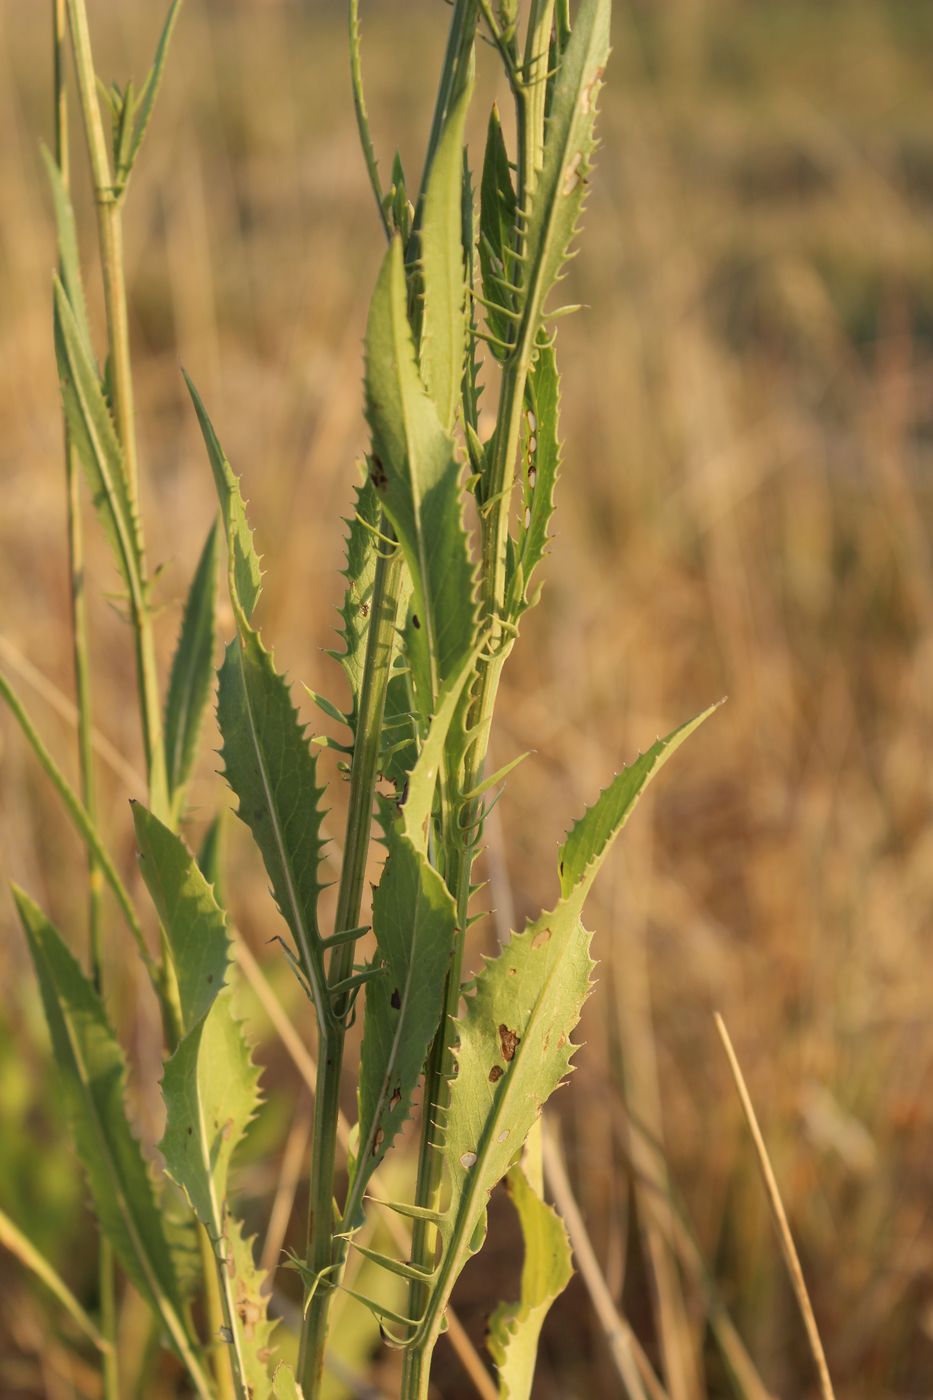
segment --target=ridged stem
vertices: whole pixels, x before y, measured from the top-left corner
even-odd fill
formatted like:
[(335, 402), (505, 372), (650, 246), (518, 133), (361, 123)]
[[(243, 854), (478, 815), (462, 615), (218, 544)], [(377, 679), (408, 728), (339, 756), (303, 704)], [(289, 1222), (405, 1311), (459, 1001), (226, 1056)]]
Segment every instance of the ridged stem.
[[(527, 314), (520, 325), (517, 342), (504, 365), (496, 423), (483, 490), (481, 513), (481, 624), (488, 629), (490, 656), (483, 665), (470, 716), (474, 737), (463, 788), (471, 792), (481, 781), (502, 668), (514, 639), (503, 624), (512, 492), (520, 443), (525, 391), (532, 356), (535, 318)], [(472, 875), (482, 798), (466, 805), (454, 830), (447, 833), (447, 880), (457, 906), (459, 928), (446, 984), (444, 1013), (426, 1066), (415, 1205), (438, 1210), (443, 1172), (445, 1120), (453, 1062), (453, 1025), (459, 1004)], [(540, 51), (545, 33), (549, 39), (554, 9), (553, 0), (533, 0), (526, 39), (524, 83), (533, 77), (540, 86), (533, 101), (529, 87), (514, 85), (519, 135), (518, 207), (526, 210), (543, 147), (545, 115), (544, 80), (548, 58), (541, 62)], [(426, 1327), (416, 1343), (404, 1355), (401, 1400), (418, 1400), (427, 1395), (431, 1358), (441, 1328), (436, 1321)], [(435, 1262), (436, 1227), (421, 1219), (413, 1224), (411, 1264), (429, 1271)], [(410, 1286), (408, 1316), (422, 1320), (434, 1299), (430, 1285), (415, 1280)]]
[(170, 816), (154, 641), (138, 503), (138, 476), (133, 389), (124, 263), (121, 205), (113, 189), (107, 142), (101, 114), (84, 0), (66, 0), (74, 61), (95, 199), (108, 342), (111, 400), (115, 427), (124, 457), (128, 498), (139, 542), (140, 593), (130, 600), (137, 674), (137, 686), (151, 809), (161, 820), (170, 821)]
[[(385, 700), (394, 649), (402, 562), (398, 547), (390, 554), (380, 553), (376, 564), (364, 669), (351, 770), (346, 831), (335, 922), (336, 933), (358, 928), (371, 834), (373, 806), (380, 759)], [(312, 1400), (320, 1394), (333, 1280), (327, 1271), (340, 1267), (346, 1248), (334, 1239), (334, 1192), (340, 1088), (347, 1007), (344, 996), (334, 1004), (334, 1023), (319, 1028), (320, 1048), (316, 1089), (312, 1147), (307, 1268), (317, 1281), (302, 1328), (298, 1373), (306, 1400)], [(352, 941), (335, 947), (328, 974), (331, 987), (347, 979), (352, 972), (355, 945)], [(383, 520), (382, 533), (389, 531)]]
[[(92, 821), (96, 823), (96, 798), (92, 742), (92, 715), (87, 614), (84, 587), (84, 547), (77, 457), (67, 423), (63, 418), (63, 432), (69, 572), (69, 594), (76, 707), (81, 800)], [(101, 1334), (110, 1347), (103, 1355), (103, 1400), (120, 1400), (119, 1368), (116, 1344), (116, 1290), (113, 1252), (109, 1241), (102, 1235), (99, 1241), (98, 1266), (98, 1286)], [(64, 66), (66, 30), (65, 0), (53, 0), (53, 65), (54, 153), (66, 192), (70, 182), (67, 100)], [(99, 864), (93, 852), (88, 851), (88, 934), (92, 977), (99, 994), (102, 990), (101, 904), (103, 882)]]
[[(129, 604), (134, 644), (138, 698), (147, 775), (149, 807), (156, 816), (170, 826), (174, 825), (168, 791), (156, 655), (140, 513), (132, 368), (129, 335), (121, 206), (113, 187), (107, 141), (101, 115), (85, 0), (64, 0), (95, 199), (101, 271), (106, 316), (110, 398), (115, 429), (123, 454), (130, 514), (135, 535), (138, 564), (138, 583), (131, 584)], [(218, 1282), (213, 1248), (202, 1254), (208, 1322), (217, 1340), (224, 1316), (217, 1306)], [(206, 1379), (181, 1322), (173, 1337), (199, 1396), (210, 1393)], [(214, 1355), (216, 1393), (223, 1400), (234, 1400), (237, 1394), (231, 1361), (225, 1348), (219, 1348)], [(166, 1031), (171, 1041), (178, 1028), (166, 1014)], [(166, 984), (172, 980), (167, 962), (163, 970)]]

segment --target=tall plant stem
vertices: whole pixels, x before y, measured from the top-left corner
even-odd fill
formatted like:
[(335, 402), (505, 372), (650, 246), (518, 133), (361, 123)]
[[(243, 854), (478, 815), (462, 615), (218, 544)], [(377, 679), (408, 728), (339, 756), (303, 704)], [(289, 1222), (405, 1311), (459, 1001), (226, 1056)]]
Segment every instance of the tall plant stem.
[[(380, 756), (385, 700), (394, 647), (402, 562), (399, 548), (388, 555), (381, 553), (376, 564), (365, 663), (352, 765), (343, 860), (334, 929), (342, 933), (359, 925)], [(317, 1281), (302, 1328), (298, 1374), (306, 1400), (320, 1394), (332, 1283), (328, 1272), (340, 1267), (344, 1251), (343, 1243), (334, 1241), (334, 1188), (341, 1076), (347, 1007), (345, 995), (333, 1005), (334, 1022), (319, 1028), (320, 1052), (317, 1076), (312, 1148), (307, 1266)], [(331, 986), (346, 980), (352, 972), (354, 944), (350, 942), (335, 947), (328, 975)]]
[[(81, 800), (92, 821), (96, 823), (96, 798), (92, 741), (92, 716), (87, 615), (84, 587), (84, 547), (79, 485), (79, 465), (67, 423), (63, 418), (63, 430), (69, 570), (69, 590), (76, 706)], [(120, 1400), (119, 1367), (116, 1345), (116, 1296), (114, 1258), (110, 1242), (102, 1235), (99, 1242), (98, 1281), (101, 1334), (109, 1346), (103, 1355), (103, 1400)], [(64, 67), (66, 30), (65, 0), (53, 0), (53, 66), (54, 150), (64, 188), (68, 190), (70, 173), (67, 102)], [(98, 992), (102, 991), (101, 907), (103, 881), (96, 855), (88, 852), (88, 933), (92, 976)]]
[(225, 1312), (213, 1246), (205, 1226), (198, 1221), (197, 1229), (205, 1288), (205, 1308), (208, 1330), (212, 1343), (212, 1366), (216, 1387), (217, 1400), (241, 1400), (242, 1392), (238, 1393), (233, 1369), (228, 1353), (229, 1348), (221, 1340), (224, 1331), (229, 1329), (229, 1321)]
[[(504, 624), (507, 554), (515, 469), (520, 443), (524, 397), (537, 329), (537, 308), (532, 297), (519, 326), (513, 350), (504, 364), (495, 432), (492, 438), (481, 511), (482, 532), (481, 601), (483, 618), (490, 640), (490, 654), (482, 667), (469, 719), (475, 735), (463, 789), (472, 792), (482, 779), (501, 672), (515, 637)], [(442, 1179), (444, 1125), (453, 1061), (453, 1026), (459, 1004), (473, 865), (482, 815), (480, 798), (466, 805), (447, 839), (447, 880), (458, 909), (458, 933), (446, 983), (444, 1012), (426, 1068), (415, 1204), (434, 1211), (439, 1208)], [(554, 11), (553, 0), (533, 0), (526, 38), (525, 73), (521, 83), (513, 83), (519, 131), (518, 207), (527, 209), (544, 142), (546, 53)], [(440, 1326), (428, 1325), (404, 1356), (402, 1400), (418, 1400), (427, 1394), (431, 1357)], [(436, 1228), (425, 1220), (413, 1221), (411, 1263), (429, 1272), (434, 1263)], [(410, 1286), (408, 1316), (423, 1319), (430, 1302), (430, 1287), (415, 1279)]]
[(111, 396), (115, 426), (124, 456), (129, 500), (139, 534), (141, 589), (131, 600), (138, 694), (151, 809), (164, 821), (170, 818), (154, 641), (138, 506), (138, 477), (133, 392), (123, 248), (121, 201), (113, 187), (109, 155), (100, 108), (84, 0), (65, 0), (95, 200), (108, 341)]
[[(355, 750), (351, 772), (351, 788), (336, 920), (336, 932), (358, 926), (381, 744), (382, 720), (394, 642), (402, 564), (399, 550), (389, 558), (381, 557), (377, 564)], [(335, 1006), (336, 1025), (323, 1034), (318, 1073), (312, 1148), (308, 1267), (316, 1282), (302, 1329), (298, 1373), (307, 1400), (319, 1394), (327, 1335), (330, 1300), (346, 1256), (346, 1242), (334, 1240), (334, 1185), (339, 1094), (345, 1033), (343, 1008)], [(447, 113), (462, 86), (471, 58), (477, 19), (477, 0), (456, 0), (436, 100), (407, 260), (416, 266), (417, 241), (425, 195)], [(335, 948), (329, 975), (332, 986), (352, 972), (353, 944)], [(362, 146), (369, 167), (372, 158), (359, 72), (352, 68)], [(358, 64), (357, 6), (350, 0), (351, 66)]]

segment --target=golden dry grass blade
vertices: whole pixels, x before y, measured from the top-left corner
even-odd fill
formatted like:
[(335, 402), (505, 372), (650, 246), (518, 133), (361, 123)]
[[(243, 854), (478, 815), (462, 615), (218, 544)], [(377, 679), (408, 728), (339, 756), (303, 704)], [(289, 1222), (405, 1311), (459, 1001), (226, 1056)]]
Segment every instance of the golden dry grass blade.
[(721, 1014), (714, 1013), (715, 1023), (726, 1054), (742, 1108), (755, 1149), (770, 1208), (792, 1285), (803, 1320), (818, 1376), (823, 1400), (834, 1400), (834, 1393), (825, 1354), (797, 1252), (790, 1229), (777, 1182), (749, 1093), (729, 1034)]
[(570, 1183), (552, 1124), (545, 1117), (542, 1135), (542, 1149), (545, 1179), (569, 1235), (576, 1263), (588, 1291), (616, 1367), (630, 1400), (667, 1400), (667, 1394), (655, 1375), (630, 1325), (617, 1309), (600, 1266)]

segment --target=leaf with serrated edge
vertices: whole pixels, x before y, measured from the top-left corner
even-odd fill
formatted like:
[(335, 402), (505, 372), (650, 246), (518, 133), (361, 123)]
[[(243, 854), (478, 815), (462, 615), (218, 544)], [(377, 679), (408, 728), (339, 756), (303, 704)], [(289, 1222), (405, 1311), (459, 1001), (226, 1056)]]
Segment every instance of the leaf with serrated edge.
[(171, 669), (165, 716), (165, 743), (169, 790), (176, 812), (193, 763), (204, 710), (210, 691), (213, 663), (218, 528), (215, 522), (208, 535), (194, 575), (186, 602), (178, 641)]
[(487, 1332), (487, 1346), (499, 1372), (500, 1400), (530, 1400), (540, 1333), (549, 1309), (570, 1281), (573, 1271), (571, 1248), (562, 1220), (533, 1187), (521, 1165), (516, 1165), (507, 1173), (506, 1184), (521, 1224), (524, 1252), (519, 1301), (499, 1305), (491, 1316)]
[(194, 1379), (201, 1376), (199, 1394), (209, 1393), (191, 1349), (191, 1343), (183, 1320), (182, 1300), (150, 1174), (125, 1114), (126, 1062), (98, 995), (52, 924), (21, 889), (13, 892), (37, 974), (57, 1064), (63, 1079), (78, 1153), (85, 1170), (100, 1225), (129, 1276), (159, 1316), (171, 1341), (185, 1360)]
[(456, 1073), (451, 1083), (444, 1156), (450, 1197), (439, 1227), (443, 1245), (437, 1286), (433, 1289), (423, 1329), (437, 1328), (452, 1287), (470, 1254), (482, 1246), (488, 1195), (514, 1162), (544, 1102), (568, 1074), (574, 1047), (570, 1040), (589, 989), (592, 961), (588, 952), (592, 935), (583, 928), (580, 915), (594, 878), (647, 784), (684, 739), (712, 712), (711, 708), (657, 743), (623, 773), (630, 776), (606, 789), (620, 800), (599, 800), (575, 826), (563, 850), (562, 897), (554, 910), (541, 914), (487, 963), (474, 982), (457, 1026)]
[[(372, 922), (384, 973), (368, 984), (359, 1084), (360, 1143), (352, 1195), (359, 1204), (364, 1186), (409, 1115), (412, 1097), (439, 1020), (444, 985), (456, 926), (456, 906), (440, 875), (430, 867), (426, 858), (394, 824), (387, 824), (385, 839), (388, 850), (386, 865), (373, 899)], [(345, 1219), (345, 1229), (360, 1223), (354, 1212)]]
[(431, 681), (431, 695), (424, 707), (428, 715), (444, 681), (457, 671), (474, 643), (476, 620), (474, 577), (463, 519), (458, 467), (451, 442), (419, 377), (406, 309), (406, 289), (401, 243), (396, 237), (389, 248), (373, 296), (366, 335), (366, 399), (373, 440), (372, 478), (399, 540), (413, 580), (411, 641), (419, 648)]
[(604, 790), (597, 800), (573, 826), (559, 852), (559, 869), (562, 895), (568, 896), (581, 885), (588, 890), (609, 846), (624, 826), (645, 787), (679, 747), (723, 702), (719, 701), (654, 744), (630, 765), (622, 770)]
[(427, 826), (447, 736), (465, 685), (477, 658), (478, 648), (467, 658), (458, 675), (447, 685), (410, 779), (408, 794), (397, 821), (383, 820), (388, 857), (373, 899), (373, 927), (384, 974), (368, 984), (359, 1086), (359, 1150), (344, 1228), (360, 1223), (354, 1215), (366, 1183), (406, 1120), (427, 1052), (437, 1029), (457, 917), (456, 905), (441, 876), (430, 865), (427, 854)]
[(328, 1003), (317, 912), (323, 842), (321, 800), (323, 789), (318, 786), (316, 761), (284, 680), (255, 632), (241, 621), (240, 636), (229, 644), (219, 678), (218, 719), (223, 741), (221, 752), (226, 780), (238, 798), (238, 816), (250, 829), (263, 858), (277, 905), (292, 932), (303, 970), (311, 986), (320, 1023), (326, 1024)]
[(51, 153), (43, 143), (41, 152), (51, 186), (56, 222), (61, 281), (75, 316), (76, 323), (91, 356), (91, 339), (81, 269), (75, 217), (69, 193), (65, 185), (60, 168)]
[[(481, 181), (480, 226), (479, 254), (487, 325), (492, 335), (507, 345), (510, 341), (514, 330), (512, 319), (505, 313), (514, 310), (514, 295), (505, 284), (517, 281), (513, 250), (516, 222), (516, 198), (498, 110), (494, 104), (490, 115)], [(491, 347), (497, 358), (503, 358), (508, 352), (494, 342)]]
[(208, 453), (220, 505), (228, 549), (230, 593), (234, 608), (248, 624), (260, 596), (262, 572), (260, 559), (256, 551), (239, 482), (226, 457), (201, 399), (190, 377), (183, 371), (188, 389), (194, 405)]
[(460, 395), (466, 339), (466, 296), (462, 231), (462, 183), (464, 127), (472, 89), (472, 78), (466, 84), (447, 117), (427, 185), (421, 234), (421, 263), (424, 287), (424, 306), (420, 352), (421, 377), (436, 407), (441, 426), (449, 432), (453, 427)]
[(327, 653), (341, 664), (349, 686), (351, 701), (346, 717), (351, 733), (355, 736), (364, 671), (367, 638), (372, 619), (370, 614), (380, 540), (376, 537), (381, 518), (381, 506), (372, 480), (368, 477), (355, 490), (355, 513), (346, 521), (345, 566), (342, 572), (347, 583), (340, 611), (341, 625), (339, 629), (342, 651), (332, 650)]
[(546, 550), (550, 520), (554, 509), (555, 487), (560, 464), (560, 447), (558, 431), (560, 388), (554, 348), (549, 345), (540, 348), (526, 385), (527, 420), (525, 437), (526, 461), (523, 483), (523, 517), (518, 549), (522, 567), (523, 597), (517, 600), (517, 607), (522, 610), (529, 605), (529, 587), (532, 577)]
[(150, 122), (164, 69), (171, 37), (180, 9), (182, 0), (172, 0), (156, 49), (152, 66), (141, 91), (139, 101), (135, 106), (132, 141), (128, 145), (124, 162), (117, 172), (120, 183), (124, 186), (128, 179)]
[(578, 223), (595, 149), (595, 124), (598, 93), (609, 52), (610, 0), (583, 0), (555, 81), (546, 129), (544, 162), (535, 183), (531, 210), (526, 212), (523, 250), (525, 274), (522, 280), (520, 343), (530, 349), (536, 337), (548, 295), (560, 273)]
[(228, 1210), (228, 1178), (231, 1160), (259, 1105), (258, 1073), (240, 1023), (232, 1012), (232, 993), (225, 980), (231, 954), (225, 917), (197, 863), (182, 840), (137, 803), (134, 818), (141, 869), (165, 932), (178, 986), (184, 1035), (165, 1067), (162, 1090), (168, 1116), (161, 1148), (169, 1175), (183, 1190), (213, 1243), (236, 1371), (257, 1396), (269, 1394), (268, 1359), (269, 1326), (260, 1297), (261, 1277), (255, 1267), (251, 1247)]
[(324, 792), (317, 784), (316, 761), (283, 677), (276, 672), (271, 655), (249, 622), (260, 592), (261, 571), (240, 488), (191, 379), (187, 380), (211, 461), (227, 538), (229, 588), (239, 635), (228, 645), (219, 677), (218, 709), (225, 777), (238, 799), (238, 815), (251, 831), (265, 863), (276, 902), (295, 939), (299, 960), (311, 989), (320, 1026), (328, 1022), (329, 1006), (317, 915), (322, 847), (320, 800)]

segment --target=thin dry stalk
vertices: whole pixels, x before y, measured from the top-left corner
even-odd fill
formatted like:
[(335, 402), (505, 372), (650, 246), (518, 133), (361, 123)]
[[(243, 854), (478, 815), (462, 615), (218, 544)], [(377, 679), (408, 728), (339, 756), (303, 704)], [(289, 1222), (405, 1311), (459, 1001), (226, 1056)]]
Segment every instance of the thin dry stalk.
[(813, 1310), (777, 1182), (744, 1078), (730, 1036), (720, 1013), (715, 1013), (714, 1020), (727, 1057), (742, 1108), (755, 1149), (770, 1208), (792, 1285), (804, 1324), (818, 1375), (823, 1400), (834, 1400), (834, 1393), (826, 1359)]
[(667, 1393), (657, 1378), (629, 1323), (618, 1311), (600, 1266), (574, 1195), (551, 1121), (546, 1118), (543, 1125), (542, 1148), (545, 1179), (566, 1227), (580, 1273), (589, 1293), (613, 1359), (630, 1400), (667, 1400)]

